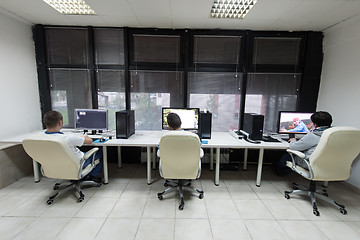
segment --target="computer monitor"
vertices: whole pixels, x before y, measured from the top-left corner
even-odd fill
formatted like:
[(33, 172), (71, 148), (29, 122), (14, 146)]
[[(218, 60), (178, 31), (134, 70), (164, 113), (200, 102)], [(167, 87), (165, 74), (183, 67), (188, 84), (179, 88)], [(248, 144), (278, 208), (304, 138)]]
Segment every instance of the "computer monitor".
[(107, 110), (93, 109), (75, 109), (75, 115), (74, 113), (75, 119), (75, 129), (78, 130), (107, 130), (108, 119), (107, 116)]
[(295, 137), (295, 134), (305, 134), (309, 132), (309, 131), (313, 129), (313, 124), (310, 118), (313, 113), (308, 113), (292, 111), (281, 111), (279, 112), (278, 125), (278, 133), (285, 134), (289, 134), (290, 139), (291, 138)]
[(170, 129), (167, 122), (167, 115), (170, 113), (176, 113), (180, 118), (182, 123), (181, 128), (185, 130), (198, 130), (199, 122), (199, 108), (162, 108), (162, 129), (164, 130), (168, 130)]

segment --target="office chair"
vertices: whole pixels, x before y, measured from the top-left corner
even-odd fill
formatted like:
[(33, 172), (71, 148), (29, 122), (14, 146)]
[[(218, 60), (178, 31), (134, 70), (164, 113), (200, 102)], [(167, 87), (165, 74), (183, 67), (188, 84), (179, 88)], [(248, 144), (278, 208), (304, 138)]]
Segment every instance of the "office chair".
[(316, 203), (316, 198), (319, 198), (339, 208), (342, 214), (346, 214), (347, 212), (344, 205), (340, 204), (329, 198), (326, 190), (316, 190), (316, 182), (321, 181), (342, 181), (346, 180), (350, 177), (351, 165), (354, 159), (359, 155), (360, 149), (360, 130), (352, 127), (333, 127), (324, 131), (317, 146), (312, 154), (310, 156), (308, 163), (306, 160), (309, 171), (297, 165), (295, 159), (298, 158), (303, 159), (305, 158), (305, 154), (301, 152), (288, 149), (287, 152), (291, 155), (292, 161), (287, 161), (287, 166), (310, 181), (310, 185), (308, 188), (299, 184), (293, 183), (293, 191), (285, 191), (285, 198), (289, 199), (291, 194), (296, 194), (309, 195), (313, 206), (313, 215), (320, 216)]
[[(85, 181), (84, 177), (88, 175), (99, 162), (99, 160), (95, 158), (95, 154), (98, 150), (98, 148), (94, 148), (87, 152), (84, 157), (84, 160), (80, 161), (75, 155), (68, 145), (63, 137), (43, 134), (38, 134), (23, 140), (23, 146), (27, 154), (34, 160), (41, 164), (41, 171), (44, 176), (55, 179), (68, 180), (60, 183), (55, 183), (54, 190), (59, 190), (56, 194), (50, 197), (47, 201), (48, 205), (52, 204), (55, 199), (70, 189), (74, 187), (79, 195), (77, 202), (81, 202), (85, 199), (81, 187), (85, 187), (94, 186), (98, 187), (102, 185), (93, 181)], [(92, 157), (92, 163), (87, 166), (83, 169), (83, 164), (88, 158)], [(64, 187), (60, 185), (64, 183)]]
[(159, 200), (163, 200), (163, 195), (177, 190), (179, 194), (180, 200), (179, 210), (183, 210), (185, 204), (183, 194), (183, 188), (189, 188), (199, 194), (198, 198), (202, 199), (204, 195), (204, 191), (191, 187), (191, 181), (200, 177), (201, 171), (201, 163), (200, 158), (203, 157), (203, 152), (200, 146), (200, 141), (198, 136), (193, 133), (185, 131), (171, 131), (162, 136), (160, 143), (160, 151), (159, 155), (160, 159), (159, 166), (160, 175), (166, 180), (164, 186), (168, 188), (162, 192), (157, 194)]

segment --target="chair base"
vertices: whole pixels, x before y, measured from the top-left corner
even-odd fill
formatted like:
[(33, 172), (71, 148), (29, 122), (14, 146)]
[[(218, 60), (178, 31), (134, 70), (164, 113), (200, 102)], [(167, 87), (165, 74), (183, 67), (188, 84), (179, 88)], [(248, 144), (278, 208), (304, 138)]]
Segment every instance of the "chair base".
[(68, 191), (73, 188), (75, 188), (79, 196), (77, 202), (81, 202), (83, 201), (85, 196), (82, 192), (82, 188), (95, 187), (99, 187), (102, 185), (99, 183), (94, 182), (96, 181), (78, 180), (69, 180), (71, 181), (66, 181), (59, 183), (55, 183), (54, 187), (52, 188), (55, 190), (60, 190), (57, 193), (52, 196), (47, 200), (47, 204), (50, 205), (54, 202), (54, 200)]
[(320, 216), (320, 212), (318, 210), (316, 202), (316, 198), (323, 200), (334, 206), (339, 208), (340, 212), (343, 214), (347, 214), (347, 212), (344, 205), (342, 205), (333, 200), (329, 198), (326, 190), (316, 190), (316, 182), (314, 181), (310, 181), (310, 186), (308, 187), (294, 183), (293, 184), (293, 189), (295, 190), (289, 191), (285, 191), (284, 194), (285, 198), (290, 199), (290, 194), (307, 195), (310, 197), (312, 203), (313, 209), (313, 214), (316, 216)]
[(179, 210), (183, 210), (185, 204), (183, 194), (183, 190), (185, 189), (189, 189), (199, 194), (199, 199), (202, 199), (204, 195), (204, 193), (203, 191), (193, 187), (191, 187), (191, 180), (171, 180), (173, 181), (166, 180), (164, 184), (165, 187), (169, 186), (169, 188), (168, 188), (162, 192), (157, 194), (159, 200), (162, 200), (164, 195), (177, 190), (179, 194), (180, 200)]

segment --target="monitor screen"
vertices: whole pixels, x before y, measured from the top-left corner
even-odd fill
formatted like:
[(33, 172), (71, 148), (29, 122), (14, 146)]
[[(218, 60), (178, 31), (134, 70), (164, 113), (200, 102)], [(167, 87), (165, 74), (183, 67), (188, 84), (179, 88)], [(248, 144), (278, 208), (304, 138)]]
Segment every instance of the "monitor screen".
[(162, 129), (165, 130), (169, 130), (169, 127), (167, 121), (167, 115), (170, 113), (176, 113), (180, 118), (182, 123), (181, 128), (185, 130), (198, 130), (199, 116), (199, 108), (163, 108), (162, 111)]
[(91, 109), (75, 109), (75, 129), (94, 130), (107, 130), (107, 110)]
[(281, 111), (279, 112), (278, 133), (293, 134), (305, 134), (308, 132), (312, 129), (313, 129), (313, 124), (310, 118), (313, 113), (294, 112), (288, 111)]

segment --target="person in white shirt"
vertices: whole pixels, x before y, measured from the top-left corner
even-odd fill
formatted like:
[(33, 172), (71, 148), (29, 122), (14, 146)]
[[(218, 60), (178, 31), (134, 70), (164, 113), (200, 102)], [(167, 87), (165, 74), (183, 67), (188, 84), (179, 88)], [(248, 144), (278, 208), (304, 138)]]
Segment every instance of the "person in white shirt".
[[(85, 134), (83, 135), (68, 134), (64, 134), (61, 130), (63, 126), (63, 117), (61, 113), (53, 110), (46, 112), (43, 118), (43, 122), (46, 128), (45, 134), (51, 134), (63, 137), (66, 141), (70, 148), (79, 159), (79, 161), (84, 161), (83, 157), (84, 153), (77, 147), (81, 147), (84, 144), (90, 144), (94, 141)], [(96, 165), (96, 166), (88, 176), (87, 180), (93, 180), (97, 182), (101, 182), (102, 164), (102, 151), (98, 151), (96, 157), (96, 158), (100, 159), (100, 163)], [(84, 163), (83, 168), (84, 168), (91, 163), (92, 159), (91, 157)]]

